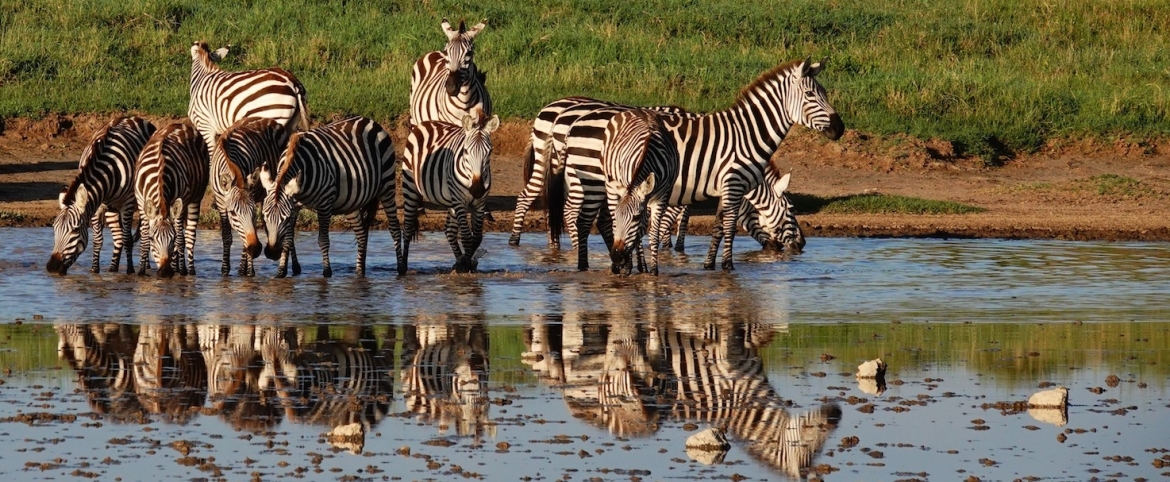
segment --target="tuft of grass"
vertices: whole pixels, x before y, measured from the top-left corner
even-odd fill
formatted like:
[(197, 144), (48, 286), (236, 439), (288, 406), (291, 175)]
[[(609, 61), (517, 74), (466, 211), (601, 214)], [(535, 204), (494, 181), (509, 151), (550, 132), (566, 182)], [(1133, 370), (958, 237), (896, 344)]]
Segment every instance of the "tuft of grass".
[(16, 212), (6, 211), (0, 210), (0, 221), (15, 223), (20, 223), (25, 222), (28, 218), (28, 216), (24, 214)]
[(799, 212), (837, 214), (966, 214), (984, 212), (984, 208), (948, 201), (931, 200), (897, 195), (873, 194), (862, 194), (823, 198), (815, 195), (791, 194), (795, 210)]
[(1131, 178), (1114, 174), (1104, 174), (1091, 177), (1088, 181), (1099, 195), (1131, 198), (1141, 196), (1152, 192), (1138, 180)]

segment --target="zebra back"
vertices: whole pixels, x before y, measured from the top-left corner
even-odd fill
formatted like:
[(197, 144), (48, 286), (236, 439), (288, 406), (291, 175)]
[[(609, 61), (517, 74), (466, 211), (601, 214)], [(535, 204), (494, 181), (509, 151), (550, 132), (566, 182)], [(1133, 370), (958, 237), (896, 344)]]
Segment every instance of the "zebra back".
[(249, 117), (270, 118), (283, 126), (290, 133), (298, 128), (306, 131), (309, 127), (309, 115), (306, 97), (306, 89), (294, 75), (278, 67), (230, 72), (222, 70), (216, 63), (228, 52), (227, 47), (211, 52), (206, 42), (197, 41), (191, 47), (192, 67), (188, 116), (203, 136), (207, 146), (214, 147), (218, 136), (236, 121)]
[[(188, 225), (184, 231), (193, 235), (195, 219), (190, 219), (191, 215), (198, 217), (198, 209), (207, 188), (210, 164), (207, 146), (193, 125), (184, 122), (172, 124), (157, 131), (149, 140), (139, 156), (135, 182), (135, 195), (145, 235), (142, 252), (151, 251), (159, 265), (159, 276), (169, 276), (176, 235), (176, 219), (187, 218)], [(183, 249), (184, 256), (190, 254), (185, 245)], [(187, 268), (180, 266), (181, 272)]]
[(481, 22), (469, 30), (461, 19), (458, 30), (452, 29), (448, 21), (443, 18), (442, 27), (448, 39), (444, 50), (431, 52), (419, 59), (412, 68), (410, 99), (410, 124), (414, 125), (429, 121), (442, 121), (459, 125), (463, 116), (477, 109), (482, 110), (487, 117), (492, 115), (491, 100), (485, 85), (486, 76), (479, 71), (474, 61), (474, 38), (486, 26), (486, 21)]
[[(156, 129), (149, 121), (133, 116), (115, 118), (95, 132), (80, 156), (78, 175), (61, 191), (59, 198), (60, 211), (53, 221), (54, 239), (53, 253), (47, 266), (48, 271), (64, 275), (87, 245), (89, 225), (102, 221), (95, 218), (103, 206), (108, 211), (131, 217), (135, 207), (134, 188), (135, 165), (143, 147)], [(115, 234), (115, 240), (133, 244), (128, 232)], [(95, 270), (100, 248), (95, 240)], [(115, 252), (121, 251), (116, 243)]]

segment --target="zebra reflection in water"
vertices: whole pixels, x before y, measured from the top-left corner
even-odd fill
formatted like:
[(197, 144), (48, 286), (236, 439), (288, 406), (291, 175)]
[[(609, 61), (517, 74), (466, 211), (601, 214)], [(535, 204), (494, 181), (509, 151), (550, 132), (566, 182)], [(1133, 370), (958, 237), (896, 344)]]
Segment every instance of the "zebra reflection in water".
[(173, 423), (185, 424), (190, 421), (194, 413), (191, 407), (202, 407), (206, 399), (207, 389), (207, 370), (199, 346), (196, 325), (171, 320), (163, 321), (152, 321), (141, 324), (133, 359), (133, 373), (134, 387), (140, 401), (148, 413), (165, 415)]
[(619, 436), (648, 436), (657, 432), (662, 421), (692, 422), (721, 427), (753, 458), (790, 477), (806, 476), (813, 460), (841, 419), (841, 409), (832, 403), (794, 415), (766, 377), (760, 350), (769, 344), (782, 326), (747, 318), (762, 313), (739, 304), (756, 296), (729, 296), (734, 287), (713, 290), (727, 301), (679, 302), (644, 289), (645, 299), (628, 300), (629, 306), (617, 301), (576, 306), (573, 287), (562, 286), (564, 313), (549, 317), (535, 317), (526, 333), (527, 350), (522, 358), (547, 383), (561, 389), (572, 415)]
[(137, 344), (138, 335), (129, 325), (110, 323), (90, 324), (59, 324), (54, 326), (58, 336), (58, 357), (67, 362), (77, 375), (79, 387), (85, 392), (90, 408), (110, 422), (144, 422), (146, 413), (134, 390), (134, 381), (132, 373), (133, 354)]

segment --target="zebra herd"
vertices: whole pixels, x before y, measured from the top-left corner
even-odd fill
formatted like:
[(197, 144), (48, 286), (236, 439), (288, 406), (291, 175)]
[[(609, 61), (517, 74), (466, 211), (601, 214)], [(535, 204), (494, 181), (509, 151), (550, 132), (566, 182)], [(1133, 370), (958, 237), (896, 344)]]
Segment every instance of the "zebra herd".
[[(117, 271), (124, 250), (127, 274), (134, 271), (131, 253), (135, 239), (142, 238), (139, 274), (145, 274), (152, 260), (160, 277), (195, 274), (193, 247), (200, 203), (210, 182), (223, 238), (222, 275), (229, 275), (233, 236), (243, 240), (238, 275), (255, 275), (253, 260), (261, 254), (278, 262), (277, 277), (301, 273), (292, 238), (299, 212), (306, 207), (317, 214), (324, 277), (330, 277), (329, 229), (333, 215), (345, 215), (357, 239), (356, 275), (364, 276), (368, 235), (381, 205), (393, 238), (399, 275), (407, 273), (410, 243), (417, 234), (419, 213), (425, 202), (447, 209), (445, 232), (455, 258), (455, 272), (474, 272), (477, 268), (491, 177), (491, 134), (499, 126), (482, 73), (474, 62), (474, 39), (486, 25), (452, 27), (445, 18), (441, 25), (448, 41), (444, 49), (425, 54), (411, 69), (410, 130), (399, 162), (388, 132), (376, 122), (358, 115), (311, 129), (304, 85), (292, 74), (280, 68), (229, 72), (217, 66), (229, 49), (211, 50), (205, 42), (193, 43), (188, 120), (160, 128), (134, 116), (115, 119), (98, 131), (82, 154), (77, 177), (60, 194), (61, 213), (53, 220), (55, 242), (47, 271), (64, 275), (87, 245), (87, 228), (94, 233), (93, 271), (98, 273), (103, 226), (110, 227), (115, 248), (109, 271)], [(691, 113), (672, 106), (642, 108), (582, 97), (569, 97), (547, 104), (534, 121), (525, 167), (526, 186), (518, 197), (509, 244), (517, 245), (528, 209), (541, 193), (547, 197), (550, 247), (559, 247), (560, 233), (566, 230), (578, 256), (578, 269), (588, 270), (587, 239), (594, 222), (610, 251), (613, 272), (631, 273), (636, 258), (639, 271), (658, 272), (657, 253), (678, 221), (677, 250), (682, 248), (690, 204), (718, 198), (717, 223), (703, 268), (714, 269), (715, 254), (722, 243), (722, 269), (732, 270), (732, 243), (739, 225), (766, 248), (800, 253), (805, 241), (784, 192), (791, 178), (769, 160), (791, 127), (798, 123), (837, 140), (845, 128), (816, 79), (822, 65), (805, 60), (785, 63), (766, 72), (742, 90), (732, 108), (710, 114)], [(254, 226), (258, 198), (267, 238), (263, 250)], [(139, 219), (139, 232), (131, 234), (135, 211)], [(401, 222), (398, 213), (399, 189), (404, 206)], [(641, 248), (645, 236), (649, 261)]]

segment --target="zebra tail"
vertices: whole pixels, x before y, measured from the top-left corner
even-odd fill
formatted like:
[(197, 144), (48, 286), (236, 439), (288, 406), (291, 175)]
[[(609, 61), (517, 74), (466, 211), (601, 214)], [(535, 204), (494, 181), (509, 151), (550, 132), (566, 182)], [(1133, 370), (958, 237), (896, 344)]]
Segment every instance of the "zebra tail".
[(300, 128), (302, 131), (306, 131), (310, 130), (310, 118), (305, 95), (303, 87), (302, 87), (297, 96), (298, 105), (298, 109), (300, 113)]
[(548, 227), (550, 233), (551, 239), (559, 239), (565, 228), (564, 223), (565, 205), (566, 201), (564, 177), (566, 170), (562, 168), (559, 173), (552, 175), (547, 171), (543, 189), (546, 195), (546, 203), (545, 201)]

